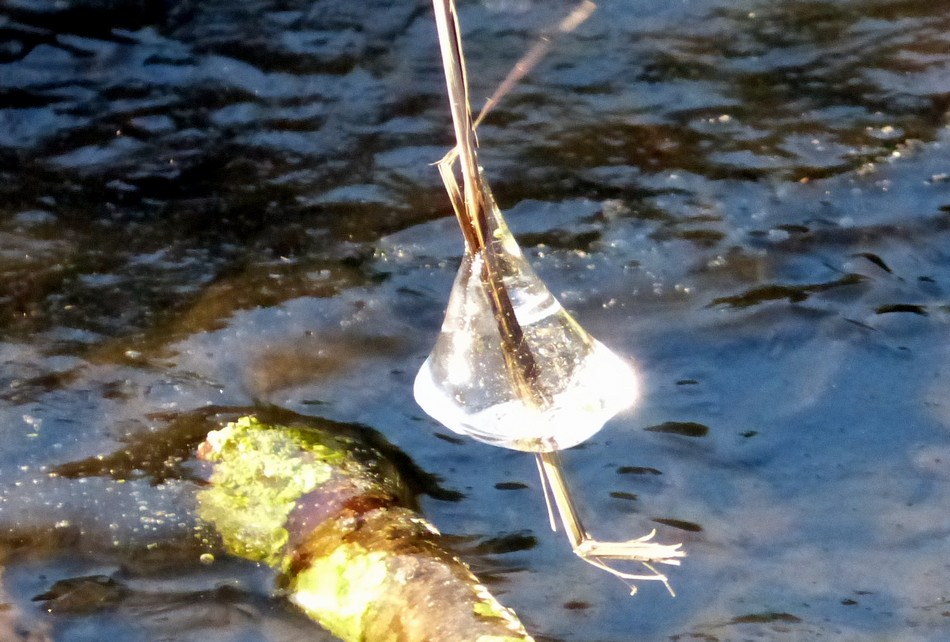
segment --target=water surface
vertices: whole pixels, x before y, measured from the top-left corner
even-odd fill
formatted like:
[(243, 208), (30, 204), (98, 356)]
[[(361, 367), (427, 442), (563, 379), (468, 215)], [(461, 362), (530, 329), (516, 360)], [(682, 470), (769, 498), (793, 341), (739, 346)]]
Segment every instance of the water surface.
[[(191, 501), (202, 472), (189, 453), (221, 413), (258, 403), (375, 429), (462, 497), (422, 498), (425, 512), (539, 639), (573, 641), (790, 639), (941, 641), (950, 622), (950, 17), (940, 3), (909, 0), (606, 2), (500, 105), (479, 132), (486, 172), (526, 254), (560, 300), (598, 338), (635, 361), (641, 376), (642, 402), (564, 458), (593, 533), (626, 539), (656, 528), (663, 541), (683, 541), (690, 555), (671, 575), (677, 599), (650, 585), (630, 599), (621, 583), (574, 558), (562, 536), (549, 532), (531, 457), (456, 438), (426, 417), (411, 400), (412, 379), (434, 340), (463, 245), (432, 164), (452, 143), (429, 3), (395, 2), (9, 0), (0, 11), (0, 465), (5, 637), (32, 640), (322, 640), (309, 623), (273, 595), (270, 572), (236, 560), (197, 565)], [(567, 1), (485, 0), (461, 3), (473, 97), (488, 96), (523, 52), (571, 7)], [(98, 601), (33, 602), (60, 581), (100, 575)]]

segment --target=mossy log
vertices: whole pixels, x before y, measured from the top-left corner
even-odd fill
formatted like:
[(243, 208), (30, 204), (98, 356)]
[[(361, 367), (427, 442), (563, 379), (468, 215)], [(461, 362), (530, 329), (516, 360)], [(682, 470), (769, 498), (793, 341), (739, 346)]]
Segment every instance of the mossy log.
[(273, 566), (280, 574), (280, 583), (290, 601), (342, 640), (368, 642), (491, 642), (532, 640), (514, 613), (500, 604), (476, 578), (465, 564), (441, 545), (438, 531), (410, 507), (404, 486), (378, 453), (353, 439), (309, 428), (262, 423), (255, 417), (244, 417), (209, 435), (198, 451), (199, 458), (215, 463), (209, 485), (198, 494), (198, 516), (216, 529), (228, 553)]

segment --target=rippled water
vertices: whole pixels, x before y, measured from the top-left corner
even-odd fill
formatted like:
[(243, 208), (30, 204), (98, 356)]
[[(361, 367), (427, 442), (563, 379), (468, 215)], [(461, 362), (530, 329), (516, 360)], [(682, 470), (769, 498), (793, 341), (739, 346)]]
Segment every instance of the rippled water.
[[(194, 563), (190, 502), (199, 473), (190, 452), (221, 412), (261, 403), (377, 430), (464, 499), (423, 499), (425, 512), (541, 640), (700, 639), (942, 640), (950, 626), (950, 19), (943, 3), (918, 0), (605, 2), (501, 104), (480, 130), (481, 158), (510, 225), (551, 290), (596, 337), (637, 361), (643, 401), (565, 459), (592, 531), (599, 537), (634, 537), (656, 526), (663, 541), (684, 540), (690, 555), (672, 574), (676, 600), (651, 585), (631, 600), (620, 583), (575, 559), (560, 535), (550, 534), (531, 457), (456, 438), (424, 416), (411, 399), (412, 378), (433, 343), (463, 246), (432, 163), (452, 142), (429, 5), (426, 1), (8, 0), (0, 10), (0, 461), (4, 640), (320, 640), (308, 622), (272, 596), (270, 573), (233, 559), (202, 568)], [(544, 29), (570, 9), (567, 1), (486, 0), (461, 3), (473, 96), (487, 96)], [(32, 602), (62, 579), (106, 575), (98, 603)]]

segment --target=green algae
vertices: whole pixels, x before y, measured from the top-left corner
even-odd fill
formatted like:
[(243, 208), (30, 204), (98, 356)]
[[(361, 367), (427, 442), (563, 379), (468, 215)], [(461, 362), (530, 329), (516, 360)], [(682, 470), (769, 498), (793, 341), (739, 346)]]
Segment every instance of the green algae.
[(402, 504), (404, 485), (395, 468), (374, 447), (332, 431), (265, 422), (253, 417), (243, 417), (209, 434), (199, 449), (199, 458), (215, 463), (206, 487), (198, 493), (198, 516), (216, 530), (229, 554), (267, 564), (278, 572), (287, 597), (309, 617), (345, 642), (385, 642), (448, 641), (507, 642), (531, 640), (513, 612), (501, 605), (458, 558), (438, 543), (438, 530), (414, 510)]
[(297, 574), (291, 585), (292, 596), (291, 600), (332, 633), (344, 640), (360, 640), (365, 629), (365, 620), (368, 610), (383, 594), (388, 572), (387, 553), (370, 551), (357, 544), (342, 544), (326, 556), (314, 559), (309, 568)]
[(298, 499), (329, 480), (334, 471), (346, 458), (345, 452), (329, 447), (320, 441), (313, 432), (301, 429), (263, 424), (254, 417), (243, 417), (221, 429), (210, 433), (201, 451), (203, 458), (216, 463), (209, 485), (198, 493), (198, 515), (204, 521), (214, 524), (227, 550), (237, 556), (274, 565), (279, 561), (289, 536), (285, 524)]

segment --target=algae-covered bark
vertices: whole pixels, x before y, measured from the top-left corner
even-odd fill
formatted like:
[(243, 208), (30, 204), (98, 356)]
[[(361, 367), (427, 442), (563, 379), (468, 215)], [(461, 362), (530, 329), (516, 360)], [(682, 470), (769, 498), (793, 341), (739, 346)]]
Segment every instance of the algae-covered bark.
[(244, 417), (211, 434), (199, 448), (199, 457), (215, 463), (209, 485), (198, 494), (198, 515), (218, 531), (228, 553), (266, 563), (278, 570), (289, 599), (335, 635), (346, 641), (410, 642), (415, 641), (485, 642), (531, 640), (514, 614), (496, 600), (461, 561), (441, 546), (439, 532), (408, 505), (405, 489), (377, 452), (350, 438), (306, 427), (266, 424), (253, 417)]

